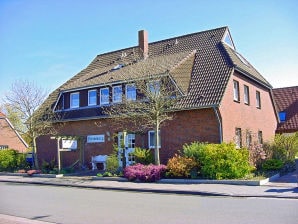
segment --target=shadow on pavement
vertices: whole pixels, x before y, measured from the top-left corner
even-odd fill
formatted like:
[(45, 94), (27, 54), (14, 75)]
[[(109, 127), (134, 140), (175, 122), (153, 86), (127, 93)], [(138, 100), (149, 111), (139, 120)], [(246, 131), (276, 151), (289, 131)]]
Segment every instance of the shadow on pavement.
[(287, 192), (298, 193), (298, 187), (293, 187), (295, 188), (288, 188), (280, 189), (282, 188), (272, 189), (267, 190), (264, 192), (279, 193), (283, 193)]

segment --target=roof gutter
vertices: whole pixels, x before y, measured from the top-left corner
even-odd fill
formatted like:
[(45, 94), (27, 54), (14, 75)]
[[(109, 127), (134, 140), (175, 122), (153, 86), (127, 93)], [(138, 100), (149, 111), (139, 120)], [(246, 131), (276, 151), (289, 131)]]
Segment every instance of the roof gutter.
[(248, 73), (244, 71), (244, 70), (240, 68), (236, 65), (234, 65), (236, 71), (237, 71), (243, 74), (256, 82), (261, 85), (267, 88), (268, 88), (272, 89), (273, 88), (270, 84), (268, 85), (263, 82), (262, 82), (259, 80), (255, 78)]

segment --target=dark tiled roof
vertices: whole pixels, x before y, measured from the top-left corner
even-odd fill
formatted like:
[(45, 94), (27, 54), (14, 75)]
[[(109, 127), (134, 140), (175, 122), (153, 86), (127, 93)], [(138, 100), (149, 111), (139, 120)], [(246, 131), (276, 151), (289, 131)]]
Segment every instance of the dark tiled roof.
[(237, 52), (224, 43), (222, 43), (224, 48), (228, 54), (236, 70), (237, 69), (245, 73), (248, 77), (260, 82), (264, 85), (268, 87), (272, 88), (272, 87), (268, 81), (249, 63), (239, 52)]
[[(99, 55), (83, 70), (53, 92), (45, 102), (43, 106), (53, 106), (58, 98), (61, 91), (71, 91), (77, 88), (90, 88), (95, 85), (111, 84), (116, 81), (122, 81), (127, 79), (140, 78), (140, 74), (144, 74), (147, 72), (151, 75), (164, 73), (168, 70), (184, 96), (179, 105), (179, 109), (185, 109), (209, 107), (219, 105), (226, 88), (229, 79), (235, 67), (247, 76), (270, 88), (270, 85), (251, 65), (247, 66), (244, 61), (240, 60), (235, 51), (222, 42), (226, 33), (230, 31), (225, 27), (214, 29), (172, 38), (155, 42), (149, 43), (149, 53), (148, 58), (144, 60), (138, 46), (128, 48)], [(120, 64), (126, 65), (118, 70), (113, 70), (113, 68)], [(137, 71), (145, 68), (145, 73)]]
[(277, 108), (278, 112), (286, 112), (286, 120), (285, 122), (281, 122), (278, 124), (277, 131), (278, 133), (289, 132), (293, 132), (298, 131), (298, 86), (293, 86), (295, 87), (291, 87), (279, 88), (273, 89), (273, 94), (274, 98)]

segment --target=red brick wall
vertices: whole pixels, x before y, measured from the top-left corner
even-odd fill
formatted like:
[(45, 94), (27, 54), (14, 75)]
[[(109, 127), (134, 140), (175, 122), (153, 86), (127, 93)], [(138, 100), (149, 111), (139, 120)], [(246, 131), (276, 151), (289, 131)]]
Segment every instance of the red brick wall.
[[(263, 140), (266, 141), (272, 140), (276, 128), (277, 122), (272, 101), (270, 97), (269, 90), (256, 83), (249, 80), (244, 77), (236, 72), (232, 75), (227, 87), (226, 91), (220, 106), (220, 112), (222, 117), (223, 133), (223, 141), (227, 142), (234, 141), (235, 133), (235, 128), (241, 128), (242, 132), (242, 144), (245, 145), (245, 131), (248, 130), (252, 132), (253, 136), (253, 142), (257, 140), (257, 132), (262, 130), (263, 136)], [(233, 79), (239, 82), (240, 103), (234, 102), (233, 95)], [(250, 101), (250, 105), (244, 105), (244, 85), (249, 86)], [(256, 91), (259, 91), (261, 96), (261, 109), (256, 108)]]
[(11, 127), (5, 118), (0, 118), (0, 145), (9, 145), (7, 146), (11, 149), (14, 149), (22, 153), (26, 152), (27, 148), (26, 146), (17, 135), (13, 129)]
[[(161, 146), (160, 155), (162, 163), (166, 163), (168, 158), (172, 157), (178, 150), (182, 150), (183, 144), (195, 141), (210, 142), (219, 142), (218, 124), (214, 113), (212, 109), (203, 109), (201, 110), (184, 111), (175, 113), (174, 119), (164, 124), (161, 129)], [(60, 131), (61, 135), (71, 135), (82, 136), (104, 134), (105, 136), (105, 143), (84, 143), (84, 155), (86, 165), (90, 165), (91, 156), (108, 154), (112, 153), (113, 148), (113, 144), (117, 143), (117, 138), (113, 135), (123, 130), (116, 125), (111, 125), (109, 119), (101, 119), (103, 120), (76, 121), (64, 123), (66, 124)], [(42, 159), (49, 161), (55, 157), (57, 160), (57, 141), (44, 136), (37, 140), (39, 160), (42, 161)], [(63, 166), (66, 167), (74, 163), (80, 157), (79, 150), (72, 152), (62, 152), (62, 158)], [(148, 148), (148, 133), (141, 134), (136, 134), (136, 146), (139, 147)]]

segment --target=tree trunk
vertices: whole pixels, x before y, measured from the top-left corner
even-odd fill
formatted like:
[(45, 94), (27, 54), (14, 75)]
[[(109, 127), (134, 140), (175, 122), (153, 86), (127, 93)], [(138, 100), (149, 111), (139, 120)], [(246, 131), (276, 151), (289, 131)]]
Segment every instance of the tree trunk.
[(159, 145), (158, 143), (160, 142), (159, 135), (159, 122), (156, 122), (155, 129), (155, 148), (154, 152), (155, 160), (155, 165), (160, 165), (160, 160), (159, 149)]

